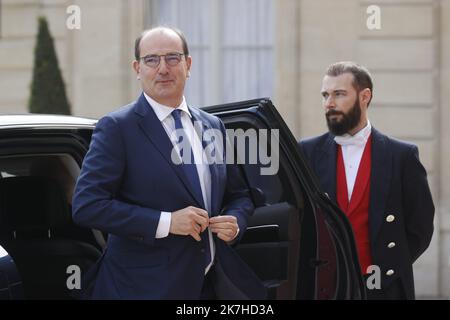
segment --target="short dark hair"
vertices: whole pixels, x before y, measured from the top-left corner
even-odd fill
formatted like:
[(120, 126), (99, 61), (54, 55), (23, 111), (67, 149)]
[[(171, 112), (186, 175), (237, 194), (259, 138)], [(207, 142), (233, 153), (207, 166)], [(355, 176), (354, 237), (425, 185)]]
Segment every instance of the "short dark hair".
[(368, 88), (371, 90), (372, 96), (368, 104), (369, 105), (371, 100), (373, 96), (373, 83), (371, 75), (367, 68), (356, 63), (351, 61), (342, 61), (331, 64), (326, 71), (326, 75), (334, 77), (341, 75), (345, 73), (351, 73), (353, 76), (353, 80), (352, 84), (356, 91), (359, 92), (364, 89)]
[(146, 30), (144, 31), (136, 38), (135, 43), (135, 48), (134, 52), (135, 56), (135, 59), (139, 61), (140, 55), (140, 43), (142, 39), (147, 33), (156, 29), (163, 29), (170, 30), (176, 33), (180, 38), (182, 42), (183, 52), (186, 56), (189, 55), (189, 51), (187, 41), (183, 33), (178, 29), (173, 27), (163, 26), (158, 26)]

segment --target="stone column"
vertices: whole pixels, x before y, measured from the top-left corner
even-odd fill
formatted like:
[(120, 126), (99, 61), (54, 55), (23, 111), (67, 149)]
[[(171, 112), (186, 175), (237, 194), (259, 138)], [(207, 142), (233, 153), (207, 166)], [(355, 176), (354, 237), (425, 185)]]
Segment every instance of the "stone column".
[(439, 117), (440, 133), (440, 145), (439, 143), (440, 157), (439, 162), (440, 174), (438, 178), (439, 186), (439, 191), (437, 197), (437, 209), (439, 210), (441, 219), (441, 225), (436, 226), (435, 232), (440, 233), (441, 237), (440, 242), (440, 295), (448, 299), (450, 296), (450, 165), (450, 102), (448, 97), (450, 85), (450, 62), (448, 58), (450, 55), (450, 1), (440, 1), (440, 32), (441, 36), (440, 55), (440, 83), (439, 87), (440, 97), (440, 113)]
[(274, 104), (295, 136), (298, 137), (300, 131), (299, 120), (298, 116), (300, 111), (300, 95), (301, 91), (300, 84), (300, 12), (300, 6), (301, 2), (297, 0), (276, 0), (275, 5), (275, 69), (274, 74), (275, 78), (274, 85)]
[(118, 108), (136, 98), (135, 78), (130, 64), (133, 58), (135, 31), (142, 28), (136, 27), (142, 20), (142, 13), (139, 9), (142, 1), (101, 0), (95, 1), (86, 1), (78, 0), (73, 3), (81, 7), (81, 30), (73, 30), (73, 68), (74, 72), (73, 87), (73, 110), (76, 115), (92, 117), (98, 117)]
[(301, 138), (320, 134), (327, 131), (320, 93), (322, 80), (326, 67), (331, 63), (342, 60), (354, 60), (356, 54), (355, 49), (357, 41), (359, 5), (358, 0), (345, 0), (341, 1), (327, 0), (318, 1), (310, 0), (302, 0), (300, 10), (300, 96), (297, 103), (297, 107), (299, 111), (297, 120), (300, 127), (299, 133)]

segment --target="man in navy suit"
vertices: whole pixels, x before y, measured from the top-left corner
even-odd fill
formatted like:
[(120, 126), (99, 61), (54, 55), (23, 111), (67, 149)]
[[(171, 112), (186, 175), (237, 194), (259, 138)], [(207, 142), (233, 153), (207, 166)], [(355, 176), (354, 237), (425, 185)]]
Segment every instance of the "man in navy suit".
[[(372, 127), (368, 117), (368, 109), (372, 96), (373, 88), (371, 75), (366, 68), (352, 62), (338, 62), (329, 66), (322, 82), (322, 100), (329, 132), (317, 137), (303, 140), (299, 142), (300, 147), (318, 178), (324, 191), (335, 201), (348, 217), (354, 232), (362, 274), (364, 274), (368, 284), (368, 297), (372, 299), (414, 299), (415, 295), (412, 265), (429, 245), (433, 231), (434, 206), (427, 180), (426, 172), (419, 159), (417, 146), (388, 137)], [(377, 285), (377, 275), (381, 273), (381, 282)]]
[[(83, 163), (73, 199), (73, 217), (76, 224), (101, 230), (109, 234), (107, 247), (102, 257), (84, 278), (84, 296), (96, 299), (264, 299), (266, 292), (260, 281), (229, 245), (240, 239), (246, 228), (248, 219), (254, 209), (248, 190), (236, 166), (228, 163), (202, 161), (205, 145), (198, 127), (204, 131), (214, 129), (226, 137), (224, 125), (218, 118), (196, 108), (188, 107), (183, 94), (186, 80), (189, 76), (192, 61), (185, 38), (179, 30), (163, 27), (157, 27), (144, 32), (136, 39), (134, 69), (144, 91), (136, 101), (100, 119), (93, 133), (91, 144)], [(184, 132), (182, 139), (187, 139), (189, 148), (181, 147), (179, 136), (172, 134), (180, 129)], [(184, 162), (180, 164), (174, 160), (181, 158)]]

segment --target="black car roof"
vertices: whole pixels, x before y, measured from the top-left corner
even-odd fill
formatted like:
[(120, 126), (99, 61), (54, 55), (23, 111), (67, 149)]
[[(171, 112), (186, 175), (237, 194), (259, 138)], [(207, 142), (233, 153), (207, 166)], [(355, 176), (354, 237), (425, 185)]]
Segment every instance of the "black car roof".
[(94, 127), (98, 119), (79, 117), (62, 115), (40, 114), (19, 114), (17, 115), (0, 115), (0, 129), (4, 128), (25, 127)]

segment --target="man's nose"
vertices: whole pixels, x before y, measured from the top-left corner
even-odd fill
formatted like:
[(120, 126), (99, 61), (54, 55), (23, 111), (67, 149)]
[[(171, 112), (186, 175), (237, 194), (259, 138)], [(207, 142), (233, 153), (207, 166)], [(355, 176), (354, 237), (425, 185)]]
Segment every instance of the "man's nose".
[(331, 95), (326, 98), (324, 98), (324, 102), (323, 103), (324, 107), (326, 110), (327, 111), (331, 109), (334, 109), (335, 107), (335, 102), (332, 96)]
[(158, 73), (162, 74), (166, 74), (168, 71), (168, 67), (167, 65), (164, 57), (161, 57), (159, 66), (158, 67)]

